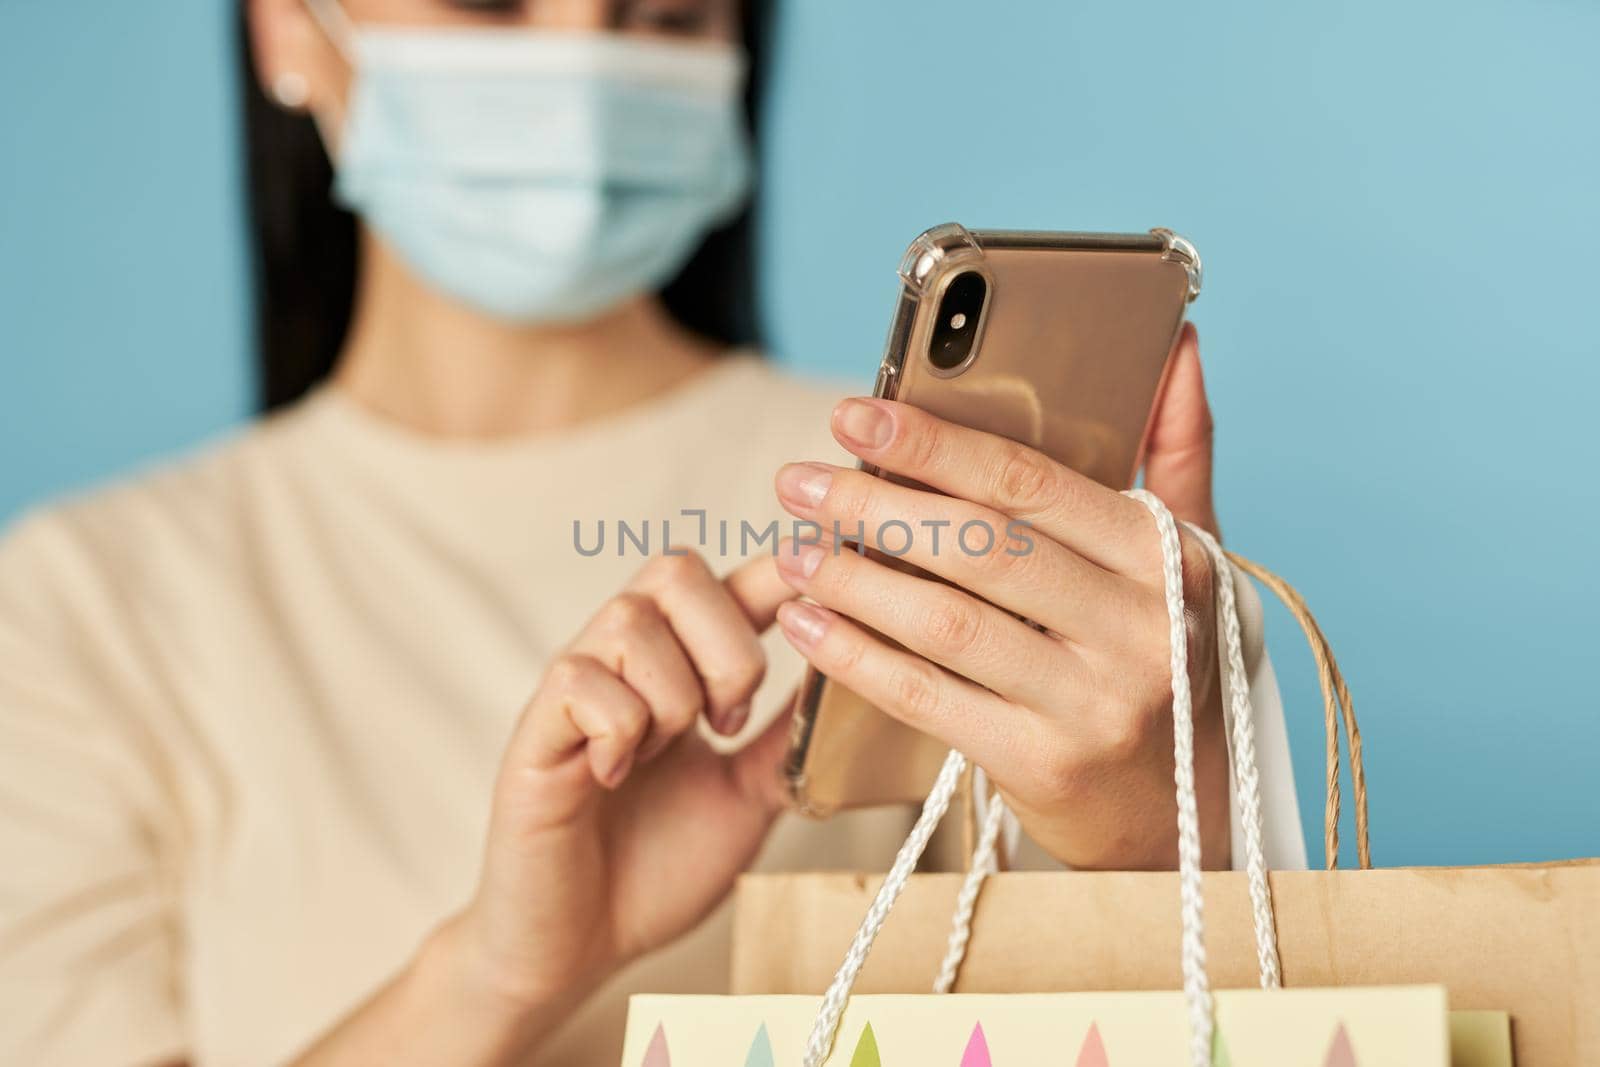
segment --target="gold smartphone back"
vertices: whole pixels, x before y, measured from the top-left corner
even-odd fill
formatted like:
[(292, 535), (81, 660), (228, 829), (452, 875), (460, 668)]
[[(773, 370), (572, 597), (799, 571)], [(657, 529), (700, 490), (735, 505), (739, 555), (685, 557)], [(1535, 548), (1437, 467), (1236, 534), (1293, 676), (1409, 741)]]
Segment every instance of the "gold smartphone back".
[[(949, 223), (926, 232), (910, 245), (901, 267), (902, 291), (874, 394), (909, 403), (947, 420), (1022, 442), (1115, 489), (1133, 485), (1187, 304), (1200, 292), (1200, 261), (1191, 244), (1166, 230), (1133, 235), (968, 230)], [(947, 749), (875, 709), (855, 693), (810, 670), (798, 695), (786, 774), (797, 807), (820, 816), (839, 809), (921, 801), (930, 787)]]

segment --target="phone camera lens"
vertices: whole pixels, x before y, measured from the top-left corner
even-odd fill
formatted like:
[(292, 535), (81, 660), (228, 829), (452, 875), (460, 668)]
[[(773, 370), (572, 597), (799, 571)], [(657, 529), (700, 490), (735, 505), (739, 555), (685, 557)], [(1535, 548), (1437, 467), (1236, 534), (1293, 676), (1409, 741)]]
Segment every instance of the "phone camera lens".
[(946, 287), (934, 325), (928, 356), (933, 365), (942, 370), (951, 370), (963, 364), (971, 355), (975, 339), (976, 329), (987, 295), (987, 284), (982, 275), (974, 271), (966, 271), (956, 276)]

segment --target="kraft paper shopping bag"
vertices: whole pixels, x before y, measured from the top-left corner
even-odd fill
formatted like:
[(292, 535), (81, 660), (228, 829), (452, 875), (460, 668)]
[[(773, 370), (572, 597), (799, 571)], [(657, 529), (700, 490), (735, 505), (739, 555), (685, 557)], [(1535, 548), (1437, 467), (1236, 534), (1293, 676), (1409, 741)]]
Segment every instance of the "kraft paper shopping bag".
[[(1269, 876), (1286, 987), (1442, 983), (1453, 1009), (1490, 1009), (1511, 1013), (1517, 1067), (1582, 1067), (1600, 1063), (1600, 862), (1539, 866), (1274, 872)], [(995, 993), (1088, 990), (1166, 990), (1178, 985), (1179, 921), (1172, 908), (1176, 875), (1156, 872), (1015, 872), (990, 876), (977, 903), (971, 945), (961, 966), (956, 991)], [(831, 978), (883, 876), (826, 874), (747, 876), (738, 888), (734, 921), (732, 993), (818, 993)], [(947, 925), (963, 876), (927, 874), (911, 879), (859, 977), (857, 989), (869, 993), (925, 992), (946, 950)], [(1208, 871), (1204, 876), (1206, 962), (1214, 981), (1221, 987), (1249, 985), (1258, 977), (1244, 873)]]
[[(1370, 869), (1360, 738), (1347, 688), (1315, 622), (1296, 593), (1272, 574), (1238, 560), (1285, 600), (1307, 631), (1323, 682), (1329, 760), (1325, 834), (1329, 871), (1273, 872), (1269, 882), (1283, 982), (1290, 987), (1440, 983), (1447, 987), (1452, 1008), (1489, 1010), (1490, 1030), (1461, 1031), (1490, 1063), (1499, 1061), (1492, 1013), (1511, 1013), (1511, 1039), (1518, 1067), (1568, 1067), (1600, 1063), (1600, 860), (1472, 868)], [(974, 940), (961, 965), (959, 990), (975, 992), (1172, 989), (1179, 981), (1180, 923), (1168, 904), (1178, 893), (1175, 873), (1004, 873), (987, 880), (976, 911)], [(825, 987), (882, 879), (857, 875), (805, 874), (745, 878), (736, 897), (732, 982), (734, 993), (813, 993)], [(878, 947), (860, 974), (858, 988), (869, 993), (922, 990), (947, 949), (943, 927), (963, 880), (960, 875), (918, 875), (908, 883)], [(1208, 968), (1220, 986), (1254, 981), (1259, 961), (1249, 938), (1254, 918), (1243, 872), (1208, 872), (1202, 877)], [(1363, 870), (1338, 870), (1339, 726), (1345, 729), (1356, 792), (1357, 851)]]
[[(1160, 536), (1172, 651), (1175, 783), (1178, 803), (1179, 872), (1162, 878), (1170, 893), (1154, 910), (1176, 915), (1177, 938), (1165, 948), (1178, 962), (1180, 992), (983, 996), (952, 996), (947, 993), (964, 963), (978, 892), (992, 868), (1005, 807), (998, 795), (992, 796), (969, 871), (954, 896), (956, 916), (930, 996), (851, 997), (885, 922), (914, 880), (911, 873), (965, 773), (966, 759), (951, 751), (905, 844), (864, 910), (854, 934), (835, 958), (843, 959), (820, 999), (640, 997), (631, 1001), (624, 1067), (741, 1064), (759, 1067), (875, 1067), (945, 1063), (966, 1067), (1064, 1062), (1075, 1046), (1081, 1065), (1187, 1063), (1192, 1067), (1352, 1067), (1381, 1064), (1409, 1067), (1447, 1067), (1449, 1035), (1445, 994), (1438, 986), (1284, 990), (1271, 892), (1264, 861), (1253, 733), (1228, 563), (1213, 540), (1200, 534), (1219, 573), (1219, 612), (1228, 617), (1222, 631), (1233, 790), (1245, 825), (1245, 886), (1260, 991), (1212, 991), (1205, 947), (1205, 909), (1193, 767), (1193, 726), (1186, 657), (1180, 554), (1176, 525), (1164, 507), (1147, 493), (1135, 492), (1153, 513)], [(747, 905), (740, 901), (742, 939), (765, 938), (761, 951), (772, 955), (774, 942), (809, 926), (790, 913), (777, 928), (751, 929)], [(1043, 930), (1060, 918), (1031, 907), (1014, 913), (1017, 920)], [(1013, 953), (1027, 961), (1041, 952), (1036, 943)], [(992, 894), (979, 918), (980, 936), (993, 906)], [(797, 948), (792, 936), (777, 952)]]

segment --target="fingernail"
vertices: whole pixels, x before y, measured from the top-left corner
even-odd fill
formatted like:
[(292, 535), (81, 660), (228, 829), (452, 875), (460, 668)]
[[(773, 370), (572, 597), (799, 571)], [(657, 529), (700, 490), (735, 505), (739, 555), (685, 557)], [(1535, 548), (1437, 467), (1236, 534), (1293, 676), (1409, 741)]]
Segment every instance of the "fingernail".
[(780, 496), (786, 503), (805, 509), (810, 509), (819, 506), (829, 490), (832, 477), (831, 471), (821, 464), (809, 463), (788, 464), (780, 470), (777, 481), (777, 489)]
[(859, 447), (877, 449), (887, 445), (893, 433), (893, 419), (885, 409), (870, 401), (855, 399), (846, 399), (835, 408), (834, 421), (837, 432), (849, 442)]
[(613, 789), (620, 785), (627, 775), (633, 763), (633, 753), (630, 751), (622, 756), (604, 776), (603, 783), (607, 789)]
[(778, 565), (781, 573), (787, 578), (802, 581), (807, 580), (814, 576), (825, 555), (824, 549), (820, 545), (792, 543), (787, 551), (779, 552)]
[(749, 701), (746, 701), (722, 713), (717, 727), (718, 732), (726, 736), (731, 736), (737, 733), (745, 724), (749, 717), (751, 706)]
[(797, 601), (791, 601), (780, 608), (778, 618), (783, 631), (792, 642), (802, 648), (810, 648), (821, 640), (831, 619), (831, 613), (817, 606)]
[(674, 738), (664, 731), (657, 730), (653, 724), (648, 729), (642, 742), (636, 747), (631, 759), (632, 763), (639, 764), (651, 761), (669, 746)]

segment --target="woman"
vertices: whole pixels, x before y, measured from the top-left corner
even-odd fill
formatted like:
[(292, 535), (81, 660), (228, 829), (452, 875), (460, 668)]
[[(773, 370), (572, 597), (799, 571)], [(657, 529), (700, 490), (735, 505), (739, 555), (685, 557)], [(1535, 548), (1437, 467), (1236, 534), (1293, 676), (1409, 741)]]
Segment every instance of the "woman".
[[(0, 1061), (37, 1064), (615, 1065), (625, 992), (722, 989), (726, 926), (717, 907), (747, 865), (881, 867), (907, 827), (906, 812), (876, 811), (818, 824), (778, 819), (783, 704), (802, 663), (762, 633), (772, 624), (809, 661), (982, 763), (1054, 861), (1089, 867), (1174, 865), (1166, 635), (1154, 534), (1143, 509), (1019, 447), (894, 405), (821, 396), (729, 347), (752, 342), (740, 41), (757, 35), (760, 14), (725, 0), (557, 0), (526, 5), (424, 0), (252, 0), (245, 6), (259, 97), (250, 114), (268, 419), (193, 458), (19, 523), (0, 553)], [(1038, 547), (1024, 559), (924, 559), (957, 587), (911, 579), (851, 555), (758, 551), (737, 566), (715, 554), (583, 552), (604, 521), (673, 518), (701, 509), (714, 521), (1028, 518)], [(1180, 516), (1212, 528), (1209, 416), (1191, 330), (1157, 419), (1146, 478)], [(1228, 862), (1227, 757), (1212, 654), (1195, 654), (1206, 862)], [(1304, 862), (1278, 717), (1260, 724), (1274, 865)], [(868, 480), (846, 466), (856, 456), (946, 491), (938, 497)], [(1193, 603), (1210, 602), (1209, 575), (1200, 561), (1186, 568)], [(1215, 649), (1211, 612), (1195, 610), (1195, 648)], [(317, 135), (338, 161), (335, 211)], [(1032, 632), (977, 596), (1050, 624)]]

